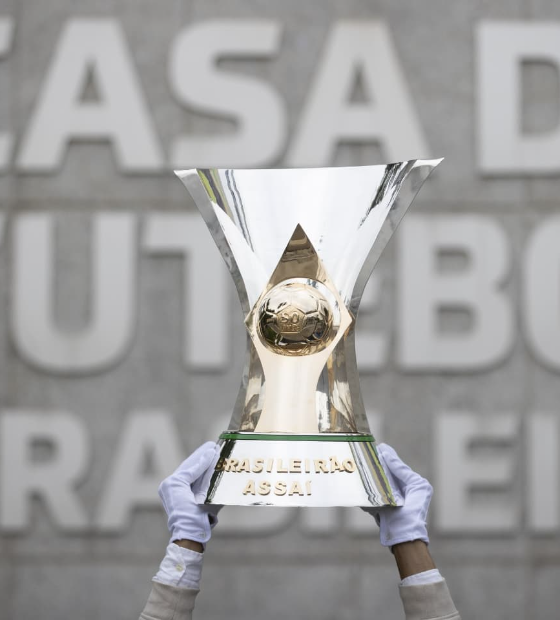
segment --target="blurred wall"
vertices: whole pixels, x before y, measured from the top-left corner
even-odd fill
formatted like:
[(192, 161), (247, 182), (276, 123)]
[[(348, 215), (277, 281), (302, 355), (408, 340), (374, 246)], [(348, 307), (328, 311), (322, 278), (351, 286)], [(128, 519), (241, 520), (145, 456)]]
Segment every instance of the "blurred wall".
[[(555, 616), (560, 575), (559, 436), (560, 358), (560, 126), (560, 7), (547, 0), (323, 2), (84, 0), (3, 0), (0, 14), (0, 616), (25, 620), (135, 618), (142, 608), (169, 536), (156, 491), (159, 481), (202, 441), (215, 438), (228, 422), (241, 374), (245, 342), (238, 302), (221, 258), (186, 192), (170, 170), (195, 166), (253, 167), (355, 165), (445, 156), (445, 161), (429, 179), (375, 271), (363, 301), (357, 340), (363, 394), (376, 437), (394, 445), (410, 465), (432, 480), (436, 489), (431, 515), (432, 549), (464, 618), (544, 619)], [(379, 545), (373, 520), (356, 510), (227, 510), (207, 553), (198, 618), (401, 618), (396, 571), (389, 553)]]

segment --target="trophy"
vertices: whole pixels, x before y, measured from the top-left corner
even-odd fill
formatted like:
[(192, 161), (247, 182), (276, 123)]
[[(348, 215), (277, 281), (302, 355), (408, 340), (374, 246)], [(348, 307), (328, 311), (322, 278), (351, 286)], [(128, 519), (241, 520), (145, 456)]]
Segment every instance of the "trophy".
[(386, 165), (332, 168), (255, 170), (203, 169), (176, 171), (197, 205), (234, 279), (242, 306), (248, 337), (248, 349), (243, 377), (229, 428), (220, 435), (221, 454), (213, 472), (206, 500), (208, 504), (235, 505), (384, 507), (398, 505), (369, 428), (360, 390), (355, 351), (355, 322), (364, 288), (378, 258), (426, 178), (441, 160), (413, 160)]

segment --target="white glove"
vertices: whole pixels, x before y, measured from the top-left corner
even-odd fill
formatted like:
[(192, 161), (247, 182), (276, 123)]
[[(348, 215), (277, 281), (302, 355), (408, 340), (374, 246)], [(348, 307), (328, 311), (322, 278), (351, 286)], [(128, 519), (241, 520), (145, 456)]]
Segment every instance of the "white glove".
[(381, 544), (388, 547), (401, 543), (416, 540), (421, 540), (428, 544), (429, 540), (426, 523), (428, 510), (433, 491), (431, 484), (425, 479), (415, 472), (401, 460), (393, 448), (386, 444), (380, 444), (376, 447), (386, 467), (387, 477), (392, 487), (403, 499), (402, 507), (380, 509), (366, 508), (366, 512), (373, 514), (380, 527), (380, 536)]
[(218, 521), (217, 515), (222, 506), (198, 505), (205, 500), (211, 477), (220, 454), (220, 448), (215, 442), (207, 442), (200, 447), (181, 464), (174, 473), (163, 481), (160, 486), (158, 492), (168, 517), (168, 527), (171, 533), (171, 542), (185, 539), (205, 543), (210, 539), (212, 529)]

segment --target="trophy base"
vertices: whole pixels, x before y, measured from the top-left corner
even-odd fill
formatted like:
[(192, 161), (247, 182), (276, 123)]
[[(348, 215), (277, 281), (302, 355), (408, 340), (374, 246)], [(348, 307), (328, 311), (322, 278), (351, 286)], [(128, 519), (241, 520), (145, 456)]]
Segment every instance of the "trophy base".
[(384, 470), (372, 435), (353, 433), (324, 433), (308, 435), (244, 432), (225, 432), (220, 437), (221, 453), (210, 483), (205, 504), (248, 506), (294, 506), (327, 507), (342, 506), (381, 507), (398, 505)]

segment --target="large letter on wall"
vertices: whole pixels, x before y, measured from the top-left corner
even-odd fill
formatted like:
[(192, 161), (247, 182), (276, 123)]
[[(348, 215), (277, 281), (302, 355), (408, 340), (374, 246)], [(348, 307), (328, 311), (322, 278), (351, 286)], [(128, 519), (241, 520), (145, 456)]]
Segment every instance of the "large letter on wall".
[[(357, 22), (343, 21), (336, 24), (329, 36), (323, 58), (319, 66), (295, 136), (287, 157), (290, 166), (324, 166), (331, 163), (338, 143), (342, 141), (358, 143), (377, 142), (381, 144), (385, 157), (389, 162), (429, 156), (429, 148), (416, 114), (410, 94), (387, 27), (383, 22), (363, 21)], [(361, 78), (368, 98), (366, 102), (349, 102), (351, 90), (358, 74)]]
[(80, 374), (105, 369), (122, 357), (131, 341), (135, 327), (136, 257), (136, 221), (134, 216), (126, 214), (101, 214), (95, 216), (92, 241), (93, 269), (92, 299), (89, 326), (80, 332), (66, 332), (57, 327), (53, 314), (53, 293), (54, 285), (53, 262), (53, 216), (40, 214), (18, 216), (14, 229), (13, 300), (11, 311), (12, 331), (16, 348), (26, 361), (45, 370), (71, 374)]
[[(512, 490), (515, 480), (515, 452), (511, 448), (517, 436), (519, 424), (516, 415), (479, 416), (471, 414), (443, 414), (436, 419), (435, 479), (434, 486), (438, 491), (434, 496), (436, 525), (439, 530), (445, 532), (486, 532), (505, 533), (513, 531), (519, 525), (520, 511)], [(480, 497), (476, 497), (476, 491), (483, 491)]]
[(221, 58), (249, 59), (274, 57), (280, 47), (281, 24), (268, 20), (231, 20), (211, 21), (191, 26), (181, 32), (172, 47), (169, 68), (170, 85), (178, 100), (194, 111), (215, 115), (237, 121), (238, 130), (222, 135), (212, 135), (193, 137), (180, 136), (172, 144), (171, 162), (175, 168), (198, 167), (251, 167), (274, 163), (281, 154), (286, 134), (287, 120), (283, 102), (274, 89), (253, 77), (232, 74), (218, 69), (217, 64)]
[[(181, 446), (172, 416), (165, 412), (145, 412), (130, 415), (121, 433), (119, 444), (115, 452), (116, 456), (113, 466), (107, 477), (107, 486), (101, 498), (98, 515), (96, 519), (96, 528), (105, 532), (118, 532), (123, 530), (129, 521), (133, 510), (139, 507), (160, 507), (158, 487), (162, 480), (173, 472), (184, 457), (184, 451)], [(144, 470), (147, 459), (151, 464), (151, 470), (147, 474)]]
[(197, 369), (220, 369), (227, 363), (227, 352), (231, 343), (229, 302), (230, 282), (226, 269), (205, 225), (201, 218), (193, 215), (177, 215), (160, 214), (150, 216), (146, 222), (143, 246), (155, 255), (177, 255), (185, 259), (184, 278), (184, 314), (183, 351), (185, 363)]
[[(560, 124), (548, 132), (525, 134), (522, 128), (521, 66), (523, 62), (532, 61), (553, 64), (560, 72), (560, 24), (547, 22), (483, 22), (478, 26), (477, 35), (478, 111), (479, 115), (478, 130), (479, 161), (482, 172), (489, 174), (556, 173), (560, 170)], [(560, 109), (560, 100), (554, 104)]]
[[(501, 288), (510, 268), (510, 254), (505, 234), (497, 222), (487, 216), (410, 216), (402, 225), (399, 235), (398, 313), (398, 356), (403, 368), (414, 370), (469, 370), (487, 367), (502, 360), (512, 345), (514, 337), (514, 323), (511, 305)], [(469, 328), (447, 332), (440, 328), (440, 313), (446, 310), (466, 312), (470, 319)], [(465, 264), (458, 270), (438, 272), (438, 258), (446, 253), (463, 257)]]
[[(6, 57), (12, 48), (14, 29), (14, 22), (12, 17), (0, 17), (0, 60)], [(6, 169), (9, 163), (13, 144), (13, 134), (1, 131), (0, 136), (0, 172)], [(7, 106), (8, 97), (5, 97), (4, 100)]]
[(381, 292), (383, 284), (380, 277), (374, 273), (370, 278), (365, 288), (360, 308), (360, 314), (361, 320), (356, 331), (356, 342), (358, 365), (361, 372), (370, 372), (380, 370), (387, 360), (389, 345), (389, 338), (386, 332), (380, 331), (374, 331), (370, 328), (364, 328), (364, 315), (368, 315), (372, 312), (377, 310), (381, 301)]
[(527, 525), (534, 533), (556, 535), (560, 526), (560, 491), (558, 483), (558, 479), (560, 472), (560, 424), (557, 414), (536, 413), (526, 419), (527, 456), (526, 507)]
[[(123, 34), (117, 21), (113, 19), (72, 19), (67, 22), (61, 36), (40, 97), (23, 140), (17, 163), (22, 171), (52, 172), (61, 165), (67, 144), (73, 139), (94, 140), (105, 139), (113, 142), (118, 165), (125, 171), (157, 171), (163, 168), (163, 156)], [(94, 78), (99, 101), (80, 101), (89, 75)]]
[[(17, 532), (26, 530), (31, 524), (31, 500), (37, 496), (44, 501), (55, 524), (66, 531), (79, 531), (88, 527), (88, 518), (76, 494), (75, 489), (84, 477), (89, 463), (90, 445), (82, 423), (70, 414), (54, 412), (35, 413), (19, 411), (0, 414), (0, 529)], [(33, 460), (33, 449), (36, 444), (49, 446), (51, 453), (45, 458)]]
[(543, 363), (555, 370), (560, 370), (560, 216), (553, 216), (539, 224), (529, 238), (523, 273), (524, 293), (522, 297), (524, 306), (523, 314), (528, 343), (536, 357)]

